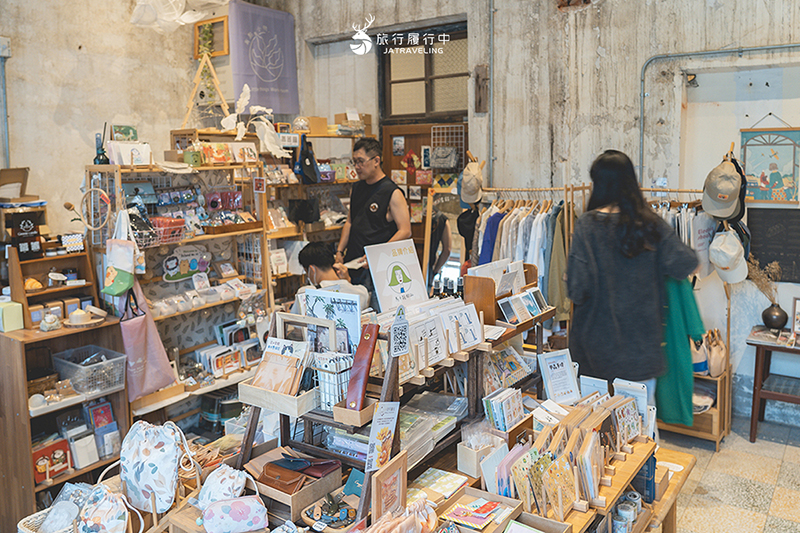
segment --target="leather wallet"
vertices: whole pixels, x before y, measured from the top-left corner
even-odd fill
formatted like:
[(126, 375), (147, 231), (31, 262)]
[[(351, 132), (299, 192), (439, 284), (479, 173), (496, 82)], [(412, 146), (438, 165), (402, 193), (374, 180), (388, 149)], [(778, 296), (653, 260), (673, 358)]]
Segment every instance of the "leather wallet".
[(365, 324), (362, 329), (361, 336), (350, 373), (350, 378), (345, 405), (347, 409), (361, 411), (364, 407), (367, 383), (374, 353), (378, 338), (379, 328), (379, 324)]
[(305, 474), (286, 469), (271, 463), (265, 464), (258, 481), (263, 484), (287, 494), (293, 494), (302, 488), (307, 478)]
[(313, 463), (312, 461), (306, 459), (294, 457), (284, 453), (282, 458), (271, 462), (271, 464), (293, 471), (301, 471), (306, 468), (310, 467)]
[(336, 460), (320, 460), (318, 461), (313, 461), (313, 464), (302, 470), (302, 473), (315, 478), (321, 478), (337, 470), (341, 465), (340, 461)]

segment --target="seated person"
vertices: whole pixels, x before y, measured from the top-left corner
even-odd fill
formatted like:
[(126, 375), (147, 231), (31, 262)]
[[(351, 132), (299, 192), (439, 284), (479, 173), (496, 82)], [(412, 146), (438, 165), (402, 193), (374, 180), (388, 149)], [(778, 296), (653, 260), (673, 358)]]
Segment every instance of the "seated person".
[(350, 283), (350, 277), (348, 269), (341, 264), (334, 265), (334, 254), (329, 244), (321, 242), (312, 242), (303, 248), (298, 255), (298, 260), (305, 270), (309, 284), (298, 289), (291, 313), (300, 314), (299, 300), (304, 294), (307, 289), (324, 288), (331, 286), (339, 286), (339, 292), (359, 295), (362, 311), (369, 307), (370, 295), (367, 289), (361, 285), (354, 285)]

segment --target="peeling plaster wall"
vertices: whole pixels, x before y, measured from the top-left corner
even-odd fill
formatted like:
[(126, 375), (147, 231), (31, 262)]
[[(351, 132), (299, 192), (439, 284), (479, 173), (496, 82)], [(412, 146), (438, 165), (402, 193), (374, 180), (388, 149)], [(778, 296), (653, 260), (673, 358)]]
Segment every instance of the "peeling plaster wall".
[(81, 223), (69, 222), (71, 215), (61, 206), (65, 202), (78, 203), (81, 198), (80, 187), (84, 177), (84, 166), (91, 163), (95, 155), (94, 133), (102, 131), (104, 122), (137, 125), (140, 139), (150, 142), (155, 154), (161, 154), (168, 146), (170, 129), (180, 127), (195, 68), (191, 55), (192, 36), (190, 28), (182, 28), (167, 36), (128, 24), (136, 0), (116, 2), (87, 1), (66, 3), (53, 0), (3, 0), (0, 4), (0, 35), (11, 38), (12, 57), (6, 63), (9, 118), (10, 162), (13, 167), (31, 167), (28, 191), (48, 201), (48, 220), (54, 232), (83, 231)]

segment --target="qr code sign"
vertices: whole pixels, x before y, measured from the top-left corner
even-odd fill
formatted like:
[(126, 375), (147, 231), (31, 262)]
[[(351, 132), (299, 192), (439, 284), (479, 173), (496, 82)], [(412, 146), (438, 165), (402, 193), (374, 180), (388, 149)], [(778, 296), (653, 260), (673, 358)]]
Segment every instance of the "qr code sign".
[(391, 344), (392, 356), (396, 357), (410, 353), (409, 352), (409, 330), (408, 321), (403, 324), (394, 324), (391, 329)]

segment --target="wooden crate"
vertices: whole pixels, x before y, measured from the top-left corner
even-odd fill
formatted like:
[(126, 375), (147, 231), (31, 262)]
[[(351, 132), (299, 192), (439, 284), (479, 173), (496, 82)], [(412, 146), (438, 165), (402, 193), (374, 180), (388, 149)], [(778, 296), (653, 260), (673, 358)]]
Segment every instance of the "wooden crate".
[(366, 400), (366, 405), (364, 409), (357, 411), (346, 408), (344, 400), (333, 406), (333, 417), (335, 421), (341, 423), (357, 427), (362, 427), (372, 420), (375, 408), (378, 401), (377, 399), (368, 397)]
[(138, 399), (131, 403), (131, 410), (136, 411), (153, 404), (158, 403), (167, 399), (181, 394), (185, 392), (184, 384), (180, 383), (175, 384)]
[(243, 403), (260, 407), (264, 409), (297, 418), (319, 406), (319, 399), (318, 392), (316, 388), (300, 394), (296, 396), (291, 396), (267, 390), (257, 387), (251, 386), (252, 379), (238, 383), (239, 395), (239, 400)]
[[(510, 521), (516, 519), (522, 513), (522, 501), (493, 494), (471, 487), (463, 487), (455, 493), (446, 506), (439, 506), (442, 511), (439, 515), (439, 522), (445, 522), (442, 516), (446, 514), (452, 506), (458, 503), (468, 504), (478, 498), (482, 498), (490, 502), (494, 501), (499, 502), (512, 508), (512, 512), (499, 524), (493, 521), (482, 530), (482, 533), (502, 533), (506, 528)], [(458, 529), (462, 533), (474, 533), (474, 530), (457, 524)]]

